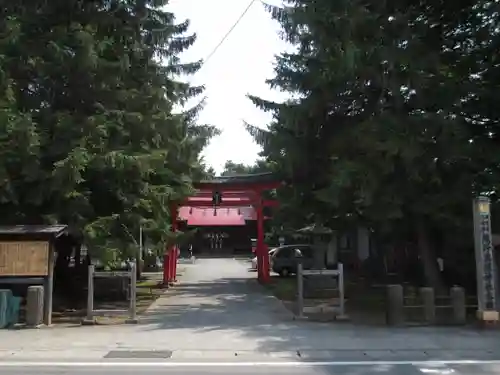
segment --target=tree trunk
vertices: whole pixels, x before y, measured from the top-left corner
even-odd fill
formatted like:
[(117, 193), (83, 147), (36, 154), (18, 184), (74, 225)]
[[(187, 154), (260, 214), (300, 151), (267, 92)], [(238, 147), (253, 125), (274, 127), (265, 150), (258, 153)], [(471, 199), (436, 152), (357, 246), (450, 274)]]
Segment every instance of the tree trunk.
[(81, 247), (82, 247), (80, 243), (77, 243), (75, 246), (74, 250), (75, 268), (76, 272), (80, 274), (82, 272), (83, 266), (81, 256)]
[[(81, 300), (85, 300), (84, 288), (87, 283), (85, 270), (79, 262), (81, 251), (81, 244), (70, 236), (62, 236), (56, 240), (55, 246), (58, 256), (55, 264), (54, 275), (54, 282), (58, 292), (59, 296), (63, 298), (65, 307), (74, 307), (78, 305)], [(75, 251), (75, 263), (74, 267), (70, 267), (71, 259)]]
[(55, 241), (54, 246), (57, 253), (56, 261), (54, 267), (54, 292), (59, 299), (60, 306), (55, 307), (63, 309), (73, 305), (73, 297), (77, 294), (72, 292), (73, 283), (72, 276), (73, 276), (70, 271), (70, 261), (73, 248), (68, 236), (61, 236)]
[(72, 243), (68, 237), (62, 235), (55, 243), (55, 248), (57, 253), (57, 257), (54, 268), (55, 278), (63, 284), (61, 285), (65, 285), (68, 280), (67, 279), (70, 275), (69, 269), (70, 261), (73, 250)]
[(426, 285), (435, 288), (437, 293), (445, 291), (445, 288), (440, 270), (438, 265), (437, 260), (429, 235), (429, 230), (423, 218), (418, 218), (416, 222), (416, 229), (418, 248), (422, 264)]

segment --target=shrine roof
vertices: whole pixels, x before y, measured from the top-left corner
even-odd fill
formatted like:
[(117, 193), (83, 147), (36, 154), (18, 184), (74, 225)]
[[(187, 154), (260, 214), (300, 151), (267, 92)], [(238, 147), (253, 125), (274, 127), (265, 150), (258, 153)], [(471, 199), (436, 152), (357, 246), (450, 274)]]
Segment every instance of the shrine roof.
[(188, 226), (209, 226), (213, 227), (220, 226), (245, 226), (247, 221), (256, 220), (256, 213), (253, 207), (230, 208), (222, 207), (216, 209), (212, 208), (188, 207), (184, 206), (179, 209), (179, 219), (186, 222)]
[(223, 187), (227, 188), (232, 187), (239, 187), (252, 186), (257, 187), (270, 188), (277, 187), (280, 183), (280, 181), (275, 174), (268, 172), (270, 173), (247, 174), (243, 175), (225, 176), (220, 176), (210, 180), (205, 180), (197, 182), (193, 185), (198, 188), (217, 187)]
[(44, 235), (57, 237), (61, 234), (67, 229), (67, 225), (16, 225), (12, 226), (0, 226), (0, 235)]
[(15, 225), (11, 226), (0, 226), (0, 236), (2, 240), (11, 241), (9, 240), (34, 241), (49, 241), (57, 238), (65, 234), (69, 234), (67, 225)]

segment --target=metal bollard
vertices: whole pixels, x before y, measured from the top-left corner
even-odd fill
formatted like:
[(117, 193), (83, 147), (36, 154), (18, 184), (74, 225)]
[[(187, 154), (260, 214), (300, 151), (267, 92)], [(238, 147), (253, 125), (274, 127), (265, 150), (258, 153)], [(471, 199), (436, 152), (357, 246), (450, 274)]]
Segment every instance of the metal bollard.
[(435, 296), (433, 287), (423, 287), (419, 289), (420, 299), (422, 303), (422, 308), (423, 318), (424, 322), (431, 324), (435, 324), (436, 317)]
[(386, 291), (386, 321), (387, 325), (394, 326), (400, 325), (404, 324), (404, 308), (403, 289), (402, 285), (396, 284), (398, 285), (388, 285)]
[(43, 320), (44, 304), (44, 286), (29, 286), (27, 290), (26, 305), (26, 325), (29, 327), (36, 327), (42, 324)]
[(466, 304), (465, 289), (459, 286), (455, 286), (450, 289), (450, 295), (452, 307), (453, 321), (456, 324), (466, 324)]

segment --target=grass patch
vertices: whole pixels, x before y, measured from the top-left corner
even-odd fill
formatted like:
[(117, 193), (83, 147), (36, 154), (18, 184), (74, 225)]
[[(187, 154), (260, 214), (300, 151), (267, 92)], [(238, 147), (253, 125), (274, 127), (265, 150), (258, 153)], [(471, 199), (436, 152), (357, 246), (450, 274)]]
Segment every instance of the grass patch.
[(151, 304), (163, 294), (164, 294), (164, 290), (162, 286), (158, 281), (150, 280), (142, 283), (141, 285), (137, 285), (136, 295), (137, 307), (137, 313), (140, 314), (144, 312)]
[(149, 279), (149, 280), (138, 281), (136, 285), (138, 289), (149, 288), (151, 289), (158, 288), (158, 286), (163, 282), (160, 280)]
[(379, 311), (384, 310), (385, 300), (385, 286), (378, 286), (360, 285), (359, 283), (347, 282), (345, 286), (345, 294), (349, 301), (349, 307), (356, 310)]
[[(142, 280), (136, 284), (136, 307), (138, 315), (143, 314), (151, 304), (159, 298), (164, 292), (160, 280)], [(54, 324), (80, 324), (81, 320), (86, 316), (86, 309), (84, 308), (53, 312), (52, 319)], [(103, 302), (105, 301), (94, 300), (94, 309), (117, 310), (124, 310), (129, 308), (129, 302), (125, 300), (109, 301)], [(121, 324), (128, 318), (128, 314), (111, 314), (108, 316), (97, 317), (98, 324)]]
[[(378, 310), (383, 309), (384, 303), (385, 289), (382, 287), (378, 287), (362, 285), (358, 283), (346, 282), (345, 287), (345, 296), (351, 306), (356, 309)], [(271, 278), (270, 282), (264, 285), (274, 296), (285, 301), (295, 300), (297, 292), (297, 282), (296, 277), (282, 277), (276, 276)]]
[(294, 300), (296, 298), (297, 288), (297, 283), (296, 278), (292, 277), (286, 277), (272, 276), (269, 283), (263, 285), (276, 297), (281, 300), (288, 301)]
[[(352, 320), (363, 323), (370, 324), (379, 324), (383, 319), (385, 315), (384, 295), (385, 291), (384, 287), (371, 286), (358, 282), (345, 281), (346, 312)], [(279, 299), (285, 302), (286, 307), (296, 300), (297, 288), (297, 281), (296, 277), (282, 277), (276, 276), (271, 278), (270, 282), (264, 285), (269, 292)], [(314, 303), (315, 298), (308, 298), (309, 301)], [(329, 298), (318, 298), (319, 302)]]

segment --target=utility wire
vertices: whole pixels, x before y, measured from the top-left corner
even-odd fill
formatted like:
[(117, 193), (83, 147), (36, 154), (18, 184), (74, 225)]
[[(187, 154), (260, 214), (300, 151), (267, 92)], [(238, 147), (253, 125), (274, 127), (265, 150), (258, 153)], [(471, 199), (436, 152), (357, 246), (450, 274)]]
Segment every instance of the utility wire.
[(250, 9), (252, 5), (257, 1), (255, 0), (251, 0), (245, 9), (235, 22), (223, 37), (220, 41), (208, 55), (203, 62), (202, 68), (218, 50), (225, 41), (238, 25)]

